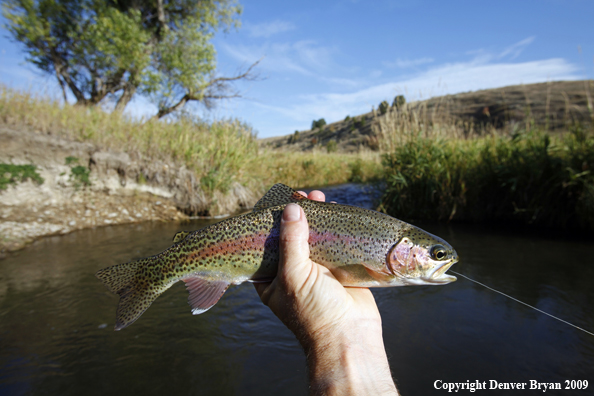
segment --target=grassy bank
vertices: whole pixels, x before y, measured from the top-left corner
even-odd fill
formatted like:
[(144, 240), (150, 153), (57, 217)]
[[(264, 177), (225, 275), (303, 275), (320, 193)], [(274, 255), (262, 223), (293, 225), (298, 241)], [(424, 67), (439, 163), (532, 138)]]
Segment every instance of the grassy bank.
[(379, 154), (346, 154), (321, 152), (305, 153), (279, 153), (259, 148), (256, 135), (249, 125), (234, 119), (209, 122), (192, 119), (182, 119), (175, 122), (148, 121), (144, 122), (130, 119), (117, 113), (108, 113), (99, 109), (62, 105), (57, 101), (0, 86), (0, 122), (15, 128), (25, 128), (42, 133), (48, 133), (78, 141), (91, 142), (103, 148), (124, 151), (143, 158), (170, 161), (192, 170), (200, 181), (201, 188), (206, 195), (227, 194), (235, 182), (251, 189), (257, 195), (276, 182), (281, 182), (297, 187), (317, 186), (355, 181), (366, 181), (378, 177), (381, 167)]
[(594, 230), (594, 135), (576, 127), (566, 134), (555, 136), (536, 131), (517, 133), (512, 136), (491, 136), (470, 139), (424, 138), (409, 140), (394, 148), (392, 152), (384, 156), (385, 177), (388, 186), (383, 201), (383, 210), (400, 218), (476, 221), (508, 221), (562, 228), (577, 227)]
[(116, 113), (109, 114), (98, 109), (64, 106), (55, 101), (0, 87), (0, 123), (96, 144), (102, 148), (123, 151), (143, 158), (170, 161), (194, 171), (204, 194), (214, 202), (225, 194), (232, 194), (236, 183), (246, 187), (258, 196), (273, 184), (279, 182), (300, 188), (352, 182), (364, 182), (380, 178), (385, 179), (387, 188), (382, 205), (383, 210), (399, 218), (453, 221), (508, 221), (561, 228), (576, 227), (594, 230), (594, 133), (575, 127), (556, 135), (536, 130), (533, 123), (510, 125), (502, 130), (462, 123), (449, 117), (445, 107), (430, 111), (422, 107), (389, 111), (378, 119), (374, 128), (380, 151), (351, 154), (336, 153), (321, 149), (310, 152), (286, 152), (260, 148), (255, 134), (249, 126), (237, 120), (224, 120), (212, 122), (185, 119), (175, 122), (135, 121)]
[(269, 186), (275, 182), (279, 182), (296, 187), (310, 187), (339, 184), (349, 182), (366, 182), (378, 179), (382, 171), (381, 159), (379, 153), (367, 152), (356, 154), (329, 153), (325, 151), (301, 152), (282, 152), (266, 150), (265, 154), (268, 158), (261, 163), (252, 163), (248, 171), (257, 180), (262, 180)]

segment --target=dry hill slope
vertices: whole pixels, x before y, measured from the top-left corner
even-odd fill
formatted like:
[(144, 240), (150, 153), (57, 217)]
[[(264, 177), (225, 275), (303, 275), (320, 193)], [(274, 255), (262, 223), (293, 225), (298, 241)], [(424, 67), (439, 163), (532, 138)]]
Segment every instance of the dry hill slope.
[[(552, 132), (559, 132), (576, 123), (586, 127), (592, 126), (594, 117), (593, 108), (594, 80), (584, 81), (564, 81), (512, 86), (443, 96), (406, 104), (397, 110), (425, 117), (429, 123), (437, 122), (458, 124), (470, 134), (488, 129), (518, 128), (532, 122), (536, 125)], [(382, 116), (378, 110), (326, 125), (322, 128), (297, 132), (291, 135), (262, 139), (260, 144), (277, 149), (295, 151), (306, 151), (325, 146), (335, 140), (337, 151), (350, 152), (358, 151), (361, 147), (374, 149), (378, 149), (377, 127)]]

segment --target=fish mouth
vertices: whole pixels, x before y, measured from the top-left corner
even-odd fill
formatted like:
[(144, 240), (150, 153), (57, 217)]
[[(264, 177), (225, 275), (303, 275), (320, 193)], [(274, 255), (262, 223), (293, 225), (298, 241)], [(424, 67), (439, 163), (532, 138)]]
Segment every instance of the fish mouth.
[(430, 275), (426, 278), (424, 280), (431, 283), (442, 284), (449, 283), (457, 280), (456, 277), (445, 273), (451, 266), (458, 262), (458, 259), (453, 259), (449, 262), (444, 263), (441, 265), (436, 267)]

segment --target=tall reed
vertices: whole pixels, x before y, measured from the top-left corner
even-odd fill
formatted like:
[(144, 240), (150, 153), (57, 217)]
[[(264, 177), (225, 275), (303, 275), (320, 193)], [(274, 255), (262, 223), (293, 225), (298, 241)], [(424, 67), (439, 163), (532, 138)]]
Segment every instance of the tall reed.
[(471, 136), (489, 134), (494, 132), (494, 128), (487, 126), (480, 126), (468, 121), (463, 121), (458, 118), (453, 117), (450, 108), (451, 104), (446, 96), (437, 99), (436, 103), (429, 109), (427, 101), (416, 103), (405, 104), (399, 107), (389, 107), (384, 114), (376, 114), (373, 126), (374, 133), (379, 139), (379, 149), (384, 152), (391, 152), (402, 145), (420, 138), (438, 138), (461, 139)]
[(385, 177), (388, 186), (383, 201), (383, 209), (393, 215), (405, 218), (478, 221), (509, 221), (563, 228), (574, 227), (594, 229), (594, 136), (576, 127), (569, 133), (560, 137), (534, 131), (516, 134), (511, 137), (493, 135), (478, 139), (467, 139), (421, 138), (404, 143), (391, 153), (384, 156)]

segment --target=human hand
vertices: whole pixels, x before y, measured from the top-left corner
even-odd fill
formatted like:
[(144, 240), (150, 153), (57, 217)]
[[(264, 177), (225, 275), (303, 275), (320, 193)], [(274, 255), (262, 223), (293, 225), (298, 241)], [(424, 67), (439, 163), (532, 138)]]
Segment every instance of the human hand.
[[(327, 268), (309, 259), (309, 228), (302, 208), (295, 204), (288, 204), (285, 209), (281, 220), (280, 255), (277, 275), (271, 283), (254, 284), (262, 300), (296, 336), (304, 349), (309, 362), (312, 392), (364, 394), (368, 393), (381, 394), (396, 392), (390, 373), (383, 344), (380, 314), (372, 294), (367, 288), (343, 287)], [(322, 192), (313, 191), (308, 198), (322, 202), (325, 198)]]

